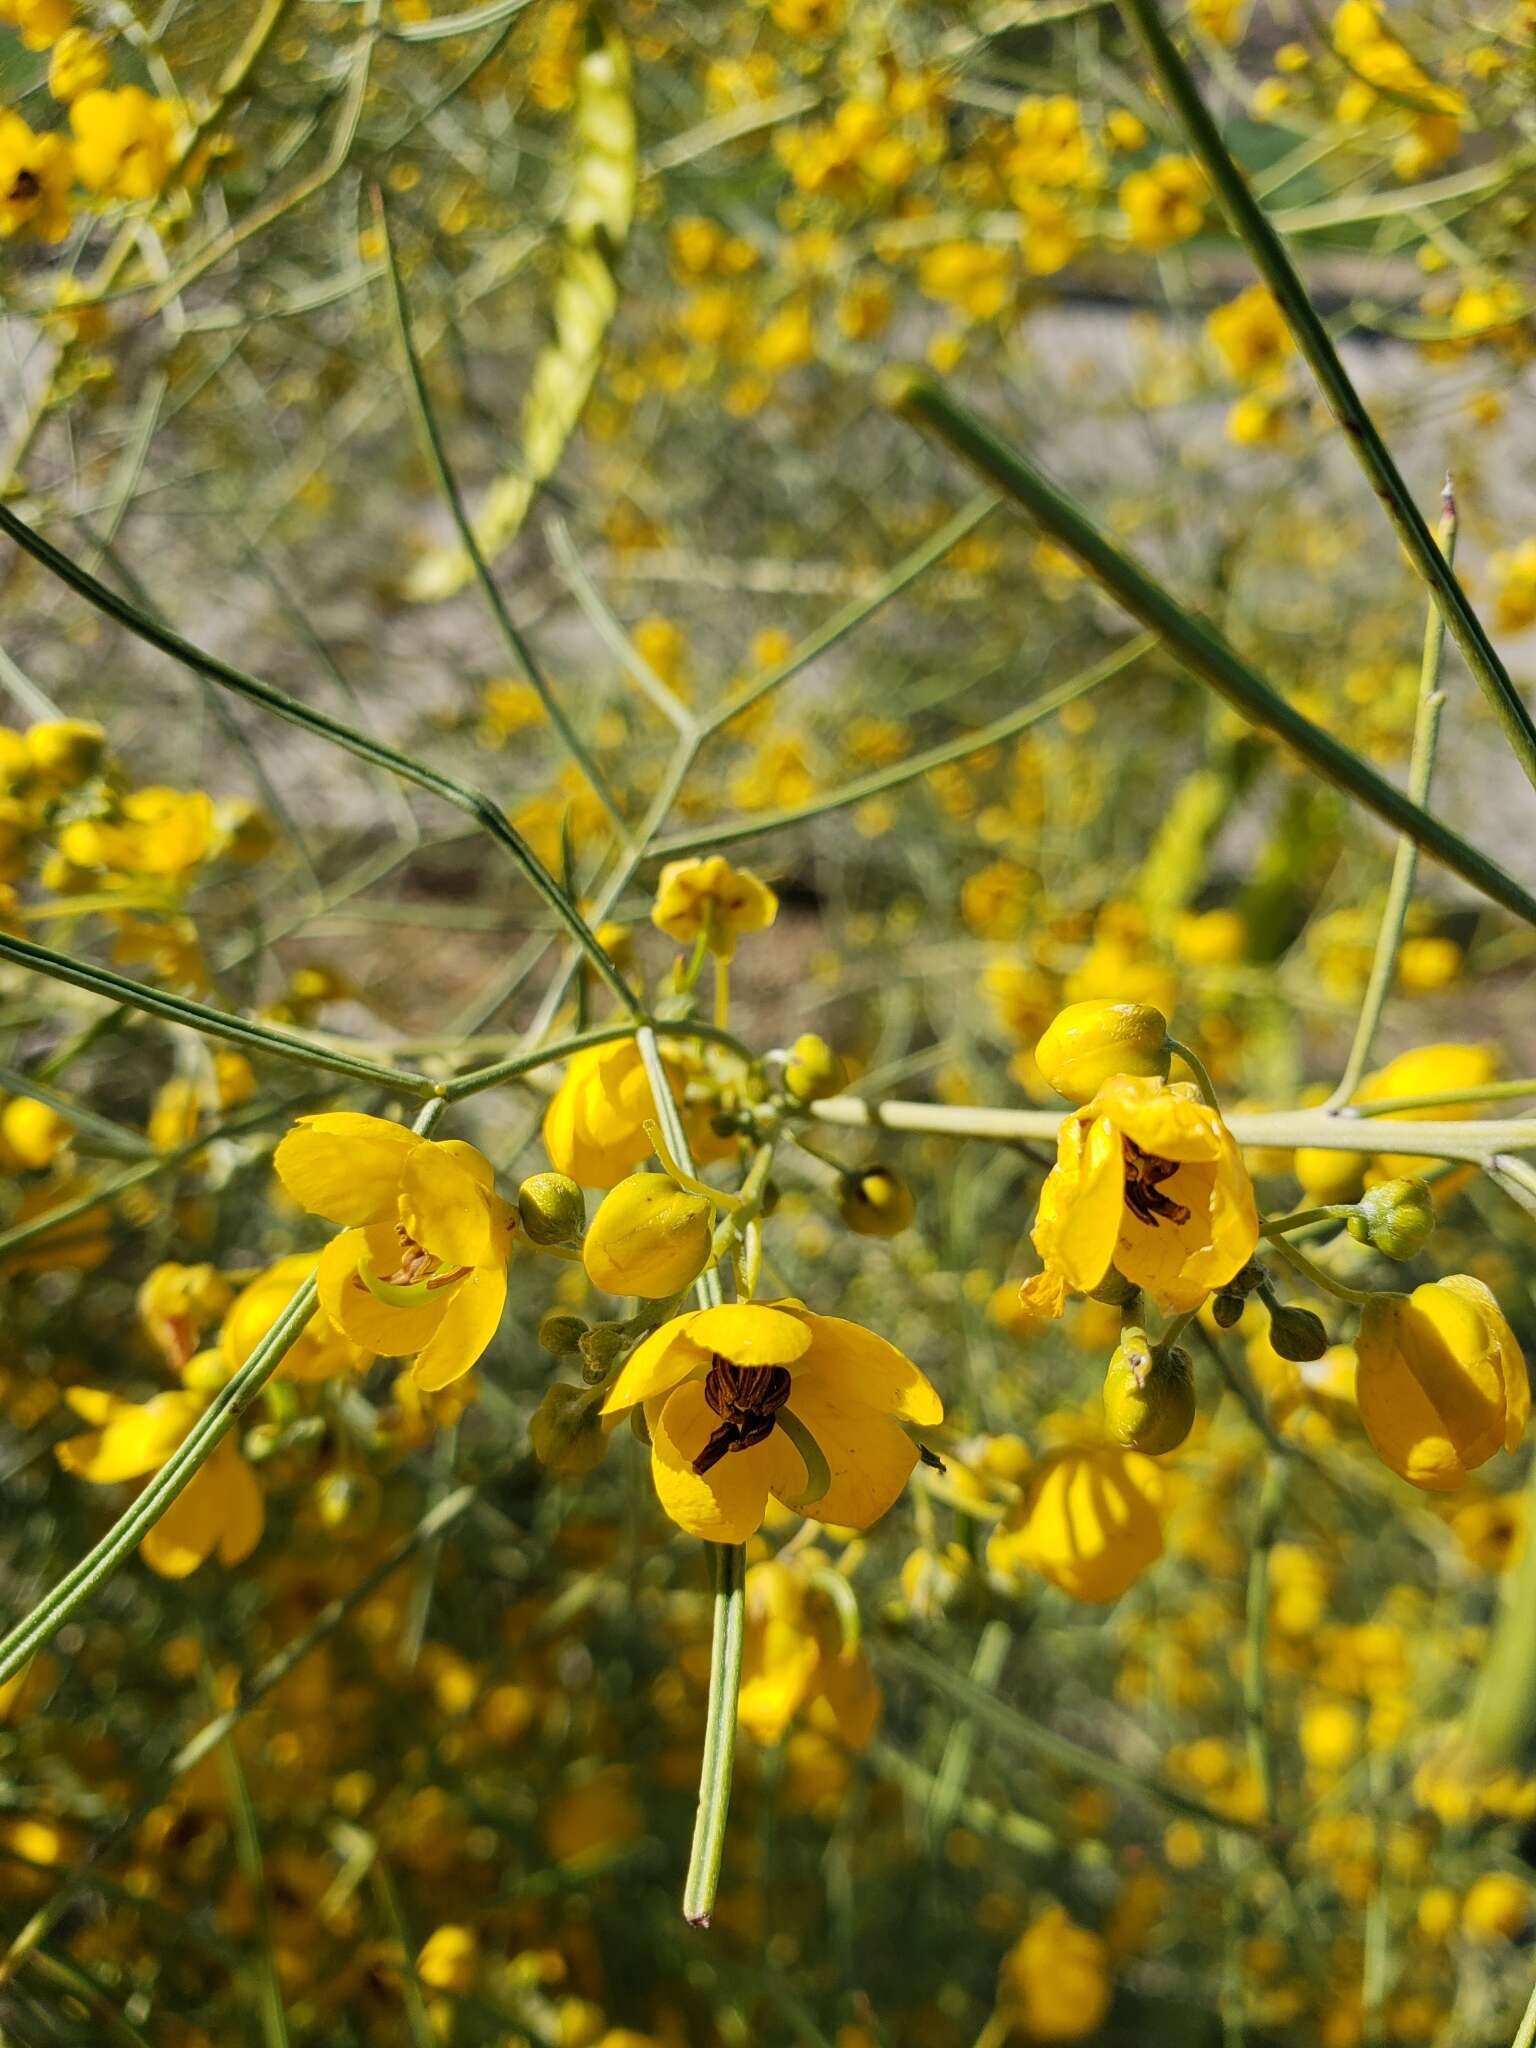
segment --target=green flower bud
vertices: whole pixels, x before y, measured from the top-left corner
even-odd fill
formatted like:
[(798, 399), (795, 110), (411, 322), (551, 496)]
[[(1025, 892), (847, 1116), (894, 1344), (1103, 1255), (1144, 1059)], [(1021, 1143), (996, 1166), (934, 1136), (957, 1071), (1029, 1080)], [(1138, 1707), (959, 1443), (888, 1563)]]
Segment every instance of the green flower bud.
[(1212, 1316), (1219, 1329), (1226, 1330), (1233, 1328), (1241, 1319), (1246, 1305), (1244, 1296), (1225, 1289), (1212, 1296), (1211, 1307)]
[(914, 1218), (915, 1204), (911, 1191), (900, 1177), (884, 1166), (875, 1165), (860, 1171), (850, 1172), (843, 1177), (839, 1198), (840, 1213), (845, 1224), (858, 1235), (873, 1237), (892, 1237), (908, 1227)]
[(532, 1175), (522, 1183), (518, 1195), (518, 1209), (521, 1222), (530, 1242), (537, 1247), (571, 1243), (581, 1235), (585, 1222), (585, 1197), (579, 1185), (567, 1175), (553, 1172)]
[(1351, 1236), (1391, 1258), (1404, 1261), (1421, 1251), (1433, 1232), (1437, 1220), (1431, 1189), (1421, 1178), (1394, 1179), (1367, 1189), (1358, 1202), (1359, 1213), (1347, 1221)]
[(594, 1469), (605, 1453), (607, 1437), (600, 1418), (601, 1393), (558, 1382), (548, 1389), (530, 1423), (530, 1438), (535, 1455), (548, 1470), (562, 1476), (580, 1476)]
[(1145, 1331), (1130, 1326), (1123, 1333), (1121, 1343), (1112, 1356), (1105, 1378), (1103, 1399), (1106, 1423), (1115, 1442), (1150, 1456), (1172, 1452), (1187, 1438), (1195, 1418), (1196, 1404), (1190, 1359), (1181, 1348), (1161, 1353), (1154, 1348)]
[(790, 1049), (784, 1072), (785, 1088), (794, 1099), (804, 1104), (836, 1095), (847, 1083), (847, 1072), (844, 1063), (823, 1038), (808, 1032), (800, 1036)]
[(605, 1194), (583, 1243), (583, 1264), (593, 1285), (611, 1294), (662, 1300), (680, 1292), (695, 1280), (708, 1261), (713, 1233), (714, 1206), (705, 1196), (680, 1188), (664, 1173), (633, 1173)]
[(1294, 1362), (1311, 1362), (1321, 1358), (1327, 1350), (1330, 1342), (1325, 1325), (1314, 1311), (1285, 1303), (1271, 1308), (1269, 1337), (1272, 1348), (1281, 1358)]
[(609, 1322), (595, 1324), (582, 1336), (577, 1347), (585, 1364), (592, 1367), (604, 1377), (615, 1362), (631, 1347), (631, 1335), (624, 1324)]
[(562, 1356), (576, 1351), (589, 1327), (583, 1317), (557, 1310), (551, 1310), (542, 1319), (537, 1332), (537, 1341), (542, 1349), (554, 1356)]

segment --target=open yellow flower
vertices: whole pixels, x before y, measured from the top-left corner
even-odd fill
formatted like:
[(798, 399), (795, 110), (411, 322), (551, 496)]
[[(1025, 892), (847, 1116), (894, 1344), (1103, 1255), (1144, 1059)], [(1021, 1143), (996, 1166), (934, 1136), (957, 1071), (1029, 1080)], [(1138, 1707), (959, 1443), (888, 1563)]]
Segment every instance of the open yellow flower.
[(1464, 1274), (1421, 1285), (1410, 1296), (1387, 1294), (1374, 1297), (1364, 1308), (1356, 1344), (1356, 1394), (1361, 1422), (1382, 1460), (1401, 1476), (1427, 1491), (1451, 1491), (1500, 1449), (1515, 1450), (1523, 1437), (1530, 1411), (1529, 1381), (1521, 1350), (1493, 1295), (1481, 1281)]
[[(275, 1323), (298, 1288), (318, 1270), (319, 1254), (299, 1253), (283, 1257), (250, 1281), (233, 1301), (219, 1331), (219, 1347), (231, 1373), (244, 1365)], [(367, 1367), (374, 1354), (348, 1338), (324, 1309), (317, 1309), (285, 1356), (279, 1370), (282, 1377), (311, 1383)]]
[(1088, 1294), (1100, 1286), (1112, 1267), (1169, 1311), (1192, 1309), (1245, 1265), (1257, 1242), (1258, 1217), (1250, 1182), (1239, 1151), (1218, 1112), (1206, 1105), (1188, 1083), (1169, 1084), (1153, 1076), (1119, 1075), (1106, 1082), (1090, 1102), (1065, 1120), (1059, 1133), (1057, 1161), (1041, 1192), (1033, 1240), (1046, 1268), (1020, 1291), (1025, 1305), (1036, 1314), (1059, 1316), (1069, 1290)]
[[(55, 1454), (64, 1469), (94, 1484), (112, 1484), (146, 1477), (168, 1462), (204, 1411), (212, 1390), (224, 1377), (216, 1359), (207, 1354), (188, 1362), (185, 1388), (159, 1393), (143, 1404), (128, 1402), (104, 1390), (79, 1387), (67, 1390), (65, 1400), (91, 1426), (86, 1433), (57, 1445)], [(260, 1486), (233, 1433), (224, 1437), (197, 1473), (141, 1540), (140, 1555), (162, 1577), (186, 1577), (215, 1553), (226, 1567), (240, 1563), (256, 1549), (264, 1529), (264, 1503)]]
[(823, 1587), (836, 1573), (826, 1557), (812, 1549), (755, 1564), (747, 1571), (743, 1673), (738, 1712), (741, 1725), (762, 1745), (780, 1744), (798, 1715), (857, 1753), (867, 1748), (879, 1724), (883, 1700), (866, 1657), (856, 1641), (847, 1640), (838, 1609)]
[(719, 854), (668, 862), (662, 871), (652, 912), (652, 923), (682, 944), (694, 944), (703, 934), (710, 953), (727, 960), (733, 956), (738, 935), (767, 929), (775, 920), (779, 901), (773, 891), (748, 869), (736, 869)]
[(101, 88), (80, 94), (70, 105), (70, 121), (75, 139), (74, 157), (76, 174), (86, 189), (109, 198), (132, 201), (155, 197), (164, 187), (171, 173), (178, 122), (175, 106), (131, 84), (117, 89)]
[(494, 1335), (506, 1301), (506, 1265), (516, 1227), (515, 1211), (494, 1192), (492, 1167), (474, 1147), (461, 1141), (431, 1141), (383, 1119), (353, 1112), (337, 1112), (302, 1118), (278, 1146), (273, 1164), (287, 1192), (305, 1209), (346, 1227), (321, 1253), (317, 1274), (320, 1305), (351, 1342), (376, 1355), (415, 1356), (414, 1377), (424, 1389), (442, 1387), (471, 1369)]
[(643, 1404), (652, 1440), (652, 1476), (662, 1507), (677, 1525), (708, 1541), (743, 1542), (761, 1526), (769, 1496), (821, 1522), (864, 1528), (892, 1506), (916, 1464), (917, 1450), (903, 1423), (924, 1429), (942, 1422), (943, 1406), (927, 1378), (894, 1345), (853, 1323), (812, 1313), (793, 1300), (773, 1304), (730, 1304), (674, 1317), (644, 1340), (625, 1363), (603, 1403), (608, 1416)]
[(63, 239), (69, 229), (72, 174), (70, 145), (59, 135), (34, 132), (17, 112), (0, 110), (0, 237), (7, 238), (25, 233), (52, 244)]

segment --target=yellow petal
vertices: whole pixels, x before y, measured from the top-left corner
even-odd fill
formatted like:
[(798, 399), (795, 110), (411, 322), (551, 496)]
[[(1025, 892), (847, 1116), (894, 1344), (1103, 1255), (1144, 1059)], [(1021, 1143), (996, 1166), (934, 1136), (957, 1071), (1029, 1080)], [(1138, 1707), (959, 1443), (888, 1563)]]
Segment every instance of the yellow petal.
[(403, 1220), (413, 1238), (447, 1267), (491, 1265), (510, 1245), (496, 1246), (485, 1187), (449, 1146), (427, 1142), (418, 1145), (405, 1162), (400, 1182), (405, 1204)]
[(264, 1497), (255, 1473), (231, 1437), (226, 1438), (209, 1464), (219, 1466), (219, 1482), (223, 1495), (223, 1522), (218, 1544), (219, 1561), (227, 1567), (237, 1565), (254, 1552), (260, 1542), (264, 1528)]
[(350, 1341), (379, 1356), (405, 1356), (421, 1351), (435, 1334), (447, 1307), (448, 1287), (417, 1306), (395, 1307), (378, 1301), (358, 1277), (359, 1260), (370, 1259), (375, 1272), (386, 1274), (393, 1269), (400, 1248), (391, 1224), (376, 1224), (365, 1230), (345, 1231), (332, 1240), (322, 1252), (316, 1274), (320, 1305)]
[(943, 1421), (943, 1403), (926, 1376), (892, 1343), (852, 1321), (801, 1311), (800, 1316), (812, 1332), (812, 1346), (804, 1356), (802, 1371), (815, 1367), (819, 1384), (834, 1384), (863, 1404), (919, 1426), (935, 1426)]
[(809, 1351), (813, 1336), (806, 1322), (781, 1310), (761, 1305), (736, 1303), (700, 1311), (693, 1319), (688, 1333), (690, 1341), (703, 1352), (717, 1354), (740, 1366), (790, 1366)]
[(71, 1446), (60, 1446), (60, 1461), (93, 1483), (102, 1484), (139, 1478), (159, 1468), (182, 1441), (206, 1405), (201, 1396), (184, 1392), (165, 1392), (141, 1405), (121, 1404), (100, 1433), (93, 1454), (75, 1453), (73, 1458), (65, 1456)]
[(787, 1407), (808, 1430), (825, 1457), (832, 1480), (826, 1491), (803, 1511), (821, 1522), (865, 1528), (881, 1517), (899, 1497), (917, 1461), (916, 1447), (900, 1426), (888, 1416), (847, 1395), (841, 1387), (828, 1385), (822, 1373), (806, 1373), (796, 1380)]
[(762, 1442), (745, 1451), (729, 1452), (702, 1476), (691, 1468), (719, 1421), (705, 1400), (701, 1383), (693, 1381), (675, 1389), (659, 1412), (653, 1430), (652, 1477), (662, 1508), (677, 1525), (700, 1539), (723, 1543), (743, 1543), (761, 1526), (769, 1493), (793, 1498), (808, 1483), (803, 1464), (784, 1433), (775, 1428)]
[(222, 1528), (222, 1494), (219, 1476), (211, 1459), (144, 1536), (139, 1549), (146, 1563), (161, 1576), (181, 1579), (196, 1570), (214, 1550)]
[(640, 1343), (627, 1359), (606, 1396), (601, 1411), (606, 1416), (666, 1394), (689, 1374), (707, 1369), (711, 1355), (691, 1342), (690, 1331), (700, 1312), (693, 1311), (667, 1321)]
[[(1051, 1251), (1041, 1250), (1048, 1264), (1059, 1266), (1072, 1288), (1088, 1293), (1102, 1282), (1114, 1256), (1124, 1202), (1124, 1156), (1120, 1132), (1108, 1118), (1098, 1117), (1089, 1126), (1082, 1146), (1080, 1168), (1076, 1187), (1054, 1227)], [(1042, 1216), (1047, 1205), (1042, 1191)]]
[(273, 1164), (288, 1194), (306, 1210), (340, 1224), (357, 1226), (394, 1216), (401, 1175), (408, 1154), (425, 1142), (408, 1130), (383, 1119), (352, 1112), (336, 1112), (300, 1119), (277, 1147)]
[(430, 1392), (459, 1379), (473, 1367), (495, 1334), (505, 1306), (507, 1283), (503, 1267), (481, 1267), (447, 1291), (451, 1296), (436, 1333), (414, 1362), (412, 1377), (419, 1388)]

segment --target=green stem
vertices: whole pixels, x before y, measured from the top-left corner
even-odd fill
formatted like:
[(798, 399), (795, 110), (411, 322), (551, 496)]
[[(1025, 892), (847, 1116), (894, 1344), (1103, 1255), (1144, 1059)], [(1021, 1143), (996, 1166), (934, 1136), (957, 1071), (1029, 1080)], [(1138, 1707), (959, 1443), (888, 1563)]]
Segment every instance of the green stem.
[(1274, 1239), (1273, 1250), (1305, 1279), (1325, 1292), (1351, 1305), (1364, 1306), (1377, 1297), (1372, 1291), (1355, 1289), (1338, 1280), (1296, 1247), (1281, 1239)]
[(1272, 1743), (1268, 1724), (1266, 1650), (1269, 1604), (1270, 1565), (1287, 1488), (1288, 1472), (1284, 1459), (1271, 1455), (1268, 1459), (1261, 1493), (1247, 1579), (1243, 1703), (1248, 1756), (1259, 1785), (1264, 1819), (1272, 1825), (1277, 1818)]
[(649, 850), (655, 858), (672, 858), (767, 835), (842, 809), (911, 782), (937, 768), (992, 747), (1041, 722), (1123, 673), (1157, 645), (1156, 635), (1142, 633), (1114, 653), (1025, 706), (963, 736), (856, 779), (829, 794), (803, 803), (659, 839)]
[(471, 525), (439, 431), (414, 341), (410, 311), (401, 280), (387, 211), (378, 188), (374, 191), (374, 217), (382, 238), (394, 332), (405, 367), (417, 427), (443, 497), (493, 619), (510, 652), (526, 674), (557, 734), (622, 836), (626, 831), (622, 810), (611, 787), (562, 709), (527, 641), (510, 616), (504, 598), (491, 575)]
[[(439, 1092), (446, 1101), (453, 1102), (564, 1059), (589, 1047), (636, 1036), (634, 1024), (628, 1020), (582, 1032), (532, 1051), (520, 1053), (441, 1084)], [(654, 1019), (649, 1028), (657, 1035), (681, 1038), (701, 1038), (720, 1044), (751, 1065), (754, 1056), (738, 1037), (692, 1019)]]
[(1512, 2044), (1512, 2048), (1532, 2048), (1536, 2041), (1536, 1987), (1533, 1988), (1517, 2033)]
[(1119, 0), (1122, 13), (1138, 37), (1159, 84), (1219, 198), (1230, 223), (1247, 248), (1275, 298), (1336, 419), (1409, 558), (1426, 584), (1528, 778), (1536, 785), (1536, 727), (1476, 613), (1430, 531), (1406, 483), (1349, 378), (1331, 338), (1281, 240), (1228, 149), (1192, 75), (1163, 22), (1157, 0)]
[(1166, 1042), (1168, 1049), (1182, 1061), (1193, 1073), (1202, 1098), (1208, 1107), (1220, 1113), (1220, 1103), (1208, 1071), (1204, 1064), (1190, 1047), (1170, 1035)]
[(970, 412), (949, 398), (924, 372), (909, 369), (891, 374), (889, 400), (899, 412), (931, 431), (1014, 498), (1046, 533), (1064, 547), (1124, 608), (1160, 637), (1189, 671), (1221, 695), (1251, 723), (1283, 740), (1309, 765), (1490, 898), (1527, 923), (1536, 924), (1536, 899), (1489, 859), (1414, 802), (1330, 734), (1300, 714), (1205, 621), (1184, 609), (1137, 561), (1114, 546), (1070, 499)]
[(1346, 1221), (1358, 1212), (1358, 1204), (1333, 1204), (1299, 1211), (1263, 1222), (1260, 1227), (1260, 1237), (1275, 1238), (1327, 1221)]
[[(1404, 836), (1398, 841), (1369, 977), (1346, 1062), (1338, 1084), (1324, 1106), (1335, 1110), (1351, 1100), (1366, 1069), (1384, 1008), (1394, 980), (1417, 870), (1418, 850), (1412, 840)], [(1444, 701), (1439, 685), (1445, 636), (1445, 619), (1432, 597), (1426, 621), (1408, 779), (1408, 794), (1417, 805), (1428, 804)], [(1447, 482), (1444, 509), (1437, 540), (1448, 564), (1454, 560), (1457, 526), (1455, 505)]]
[[(1536, 1542), (1525, 1541), (1501, 1585), (1499, 1606), (1466, 1719), (1466, 1744), (1472, 1769), (1494, 1774), (1512, 1770), (1526, 1775), (1536, 1754)], [(1527, 1477), (1524, 1502), (1528, 1528), (1536, 1514), (1536, 1465), (1534, 1461)]]
[[(86, 1601), (117, 1572), (128, 1556), (201, 1469), (221, 1441), (237, 1425), (306, 1327), (315, 1305), (316, 1290), (313, 1278), (303, 1283), (242, 1368), (224, 1386), (181, 1443), (121, 1517), (0, 1644), (0, 1685), (16, 1675)], [(447, 1104), (436, 1100), (424, 1106), (413, 1127), (420, 1135), (429, 1135), (446, 1109)]]
[(639, 1001), (580, 913), (491, 796), (415, 762), (381, 742), (307, 706), (268, 683), (204, 651), (109, 589), (59, 551), (0, 501), (0, 530), (82, 597), (137, 636), (200, 675), (377, 767), (385, 769), (466, 813), (510, 854), (529, 882), (564, 925), (617, 999), (633, 1014), (640, 1014)]
[(158, 991), (104, 967), (98, 967), (39, 944), (0, 932), (0, 960), (27, 968), (112, 1001), (239, 1046), (417, 1097), (431, 1097), (439, 1093), (439, 1084), (427, 1077), (331, 1049), (184, 997)]
[(712, 1917), (724, 1849), (735, 1748), (737, 1711), (744, 1643), (746, 1553), (743, 1544), (711, 1545), (715, 1574), (712, 1647), (706, 1723), (697, 1812), (683, 1900), (683, 1915), (690, 1925), (707, 1929)]

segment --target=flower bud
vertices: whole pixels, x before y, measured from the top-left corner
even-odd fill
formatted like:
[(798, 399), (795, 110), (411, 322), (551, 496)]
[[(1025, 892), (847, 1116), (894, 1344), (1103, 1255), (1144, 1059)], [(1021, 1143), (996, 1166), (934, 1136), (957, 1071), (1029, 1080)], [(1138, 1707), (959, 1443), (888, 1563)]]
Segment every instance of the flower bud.
[(543, 1172), (529, 1177), (521, 1185), (518, 1195), (518, 1209), (521, 1222), (530, 1242), (537, 1246), (568, 1244), (580, 1236), (585, 1223), (585, 1198), (579, 1185), (567, 1175), (556, 1172)]
[(1111, 1077), (1127, 1074), (1168, 1079), (1171, 1056), (1167, 1041), (1167, 1021), (1161, 1012), (1147, 1005), (1092, 1000), (1074, 1004), (1061, 1011), (1037, 1043), (1035, 1055), (1040, 1072), (1050, 1086), (1074, 1104), (1086, 1104)]
[(1498, 1451), (1518, 1448), (1531, 1408), (1527, 1369), (1515, 1337), (1487, 1286), (1469, 1275), (1452, 1275), (1418, 1287), (1411, 1296), (1387, 1293), (1373, 1297), (1364, 1308), (1355, 1347), (1357, 1360), (1356, 1391), (1360, 1421), (1382, 1461), (1409, 1482), (1430, 1491), (1451, 1491)]
[(846, 1085), (847, 1073), (843, 1062), (822, 1037), (808, 1033), (801, 1035), (790, 1049), (784, 1072), (785, 1088), (797, 1101), (809, 1103), (836, 1094)]
[(1211, 1315), (1220, 1330), (1230, 1330), (1241, 1320), (1246, 1305), (1245, 1296), (1229, 1288), (1218, 1291), (1211, 1297)]
[(606, 1447), (606, 1435), (600, 1419), (601, 1393), (558, 1382), (548, 1389), (530, 1423), (530, 1438), (535, 1455), (547, 1469), (562, 1476), (580, 1476), (594, 1469), (601, 1460)]
[(576, 1352), (589, 1327), (582, 1317), (559, 1310), (551, 1310), (541, 1320), (537, 1334), (537, 1341), (542, 1349), (553, 1356), (561, 1356)]
[(1322, 1358), (1329, 1346), (1328, 1332), (1320, 1317), (1313, 1311), (1292, 1304), (1279, 1304), (1270, 1309), (1269, 1340), (1272, 1348), (1280, 1358), (1293, 1362), (1312, 1362)]
[(44, 779), (62, 789), (75, 788), (94, 774), (100, 765), (105, 747), (105, 732), (96, 722), (67, 719), (45, 722), (32, 726), (25, 735), (26, 751), (32, 766)]
[(1177, 1347), (1165, 1353), (1154, 1349), (1145, 1331), (1127, 1327), (1107, 1369), (1103, 1395), (1105, 1418), (1112, 1438), (1124, 1447), (1154, 1456), (1170, 1452), (1183, 1443), (1192, 1427), (1196, 1406), (1189, 1355)]
[(878, 1165), (844, 1175), (840, 1188), (839, 1207), (843, 1222), (858, 1235), (873, 1237), (892, 1237), (909, 1227), (915, 1212), (914, 1198), (905, 1182), (888, 1168)]
[(611, 1322), (594, 1324), (580, 1339), (577, 1347), (584, 1363), (584, 1377), (588, 1367), (601, 1379), (631, 1345), (631, 1334), (624, 1324)]
[(664, 1173), (633, 1173), (604, 1195), (583, 1243), (583, 1264), (593, 1285), (609, 1293), (660, 1300), (680, 1292), (698, 1276), (708, 1261), (713, 1233), (713, 1206), (707, 1197), (680, 1188)]
[(1391, 1179), (1366, 1190), (1358, 1202), (1359, 1214), (1350, 1218), (1347, 1226), (1351, 1236), (1393, 1259), (1408, 1260), (1421, 1251), (1433, 1232), (1437, 1218), (1429, 1184), (1420, 1179)]

